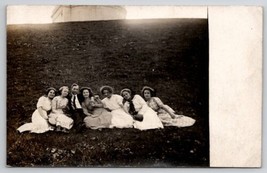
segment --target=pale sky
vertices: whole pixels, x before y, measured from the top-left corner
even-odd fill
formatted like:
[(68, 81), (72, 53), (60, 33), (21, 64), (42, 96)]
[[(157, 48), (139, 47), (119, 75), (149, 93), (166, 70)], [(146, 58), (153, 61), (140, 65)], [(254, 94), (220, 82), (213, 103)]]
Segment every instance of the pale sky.
[(8, 6), (7, 9), (7, 24), (15, 24), (34, 23), (52, 23), (51, 15), (53, 10), (56, 7), (54, 6), (27, 6), (22, 5), (20, 6)]
[[(125, 6), (127, 13), (126, 19), (132, 19), (165, 18), (207, 18), (207, 7), (205, 6), (149, 6)], [(26, 24), (48, 23), (52, 23), (51, 15), (53, 10), (56, 6), (43, 6), (23, 5), (18, 6), (7, 6), (7, 24)]]

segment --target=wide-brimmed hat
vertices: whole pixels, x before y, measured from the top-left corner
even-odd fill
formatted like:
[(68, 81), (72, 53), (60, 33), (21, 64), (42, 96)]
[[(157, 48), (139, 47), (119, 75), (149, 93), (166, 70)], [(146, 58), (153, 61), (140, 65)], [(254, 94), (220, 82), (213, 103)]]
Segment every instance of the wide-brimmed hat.
[(102, 86), (100, 89), (100, 93), (104, 94), (103, 93), (103, 91), (106, 90), (110, 91), (112, 94), (114, 91), (114, 89), (110, 86)]
[(141, 91), (143, 94), (144, 90), (149, 90), (153, 92), (155, 92), (155, 89), (152, 88), (148, 86), (144, 86)]
[(121, 97), (124, 91), (125, 93), (125, 91), (131, 94), (132, 94), (132, 90), (128, 88), (125, 88), (120, 91), (120, 92)]

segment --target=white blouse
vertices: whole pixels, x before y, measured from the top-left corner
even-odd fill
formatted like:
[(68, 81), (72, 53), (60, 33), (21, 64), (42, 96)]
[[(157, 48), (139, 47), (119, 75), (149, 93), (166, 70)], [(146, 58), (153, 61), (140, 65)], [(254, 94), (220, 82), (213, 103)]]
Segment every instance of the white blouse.
[[(136, 111), (139, 113), (137, 114), (141, 114), (144, 115), (145, 113), (149, 108), (147, 104), (143, 98), (139, 95), (135, 95), (132, 100), (133, 103)], [(126, 110), (130, 111), (129, 110), (129, 102), (125, 102), (124, 107), (125, 105)]]
[(68, 99), (66, 98), (62, 98), (61, 96), (57, 96), (53, 98), (52, 103), (52, 111), (55, 112), (63, 113), (62, 109), (66, 108), (68, 103)]
[(102, 100), (102, 102), (104, 106), (104, 108), (107, 108), (111, 110), (121, 109), (122, 107), (122, 100), (123, 100), (122, 96), (115, 94), (111, 94), (113, 95), (109, 98), (107, 98), (107, 97)]
[(39, 98), (37, 104), (37, 108), (42, 107), (42, 110), (43, 108), (46, 112), (47, 111), (51, 110), (51, 100), (47, 97), (43, 96)]

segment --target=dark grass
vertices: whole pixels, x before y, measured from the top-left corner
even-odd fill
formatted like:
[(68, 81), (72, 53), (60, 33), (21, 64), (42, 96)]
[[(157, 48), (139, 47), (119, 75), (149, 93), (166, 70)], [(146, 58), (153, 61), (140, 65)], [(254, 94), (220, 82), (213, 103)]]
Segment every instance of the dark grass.
[[(208, 30), (207, 19), (162, 19), (160, 20), (128, 20), (84, 22), (38, 25), (11, 25), (7, 27), (7, 148), (7, 164), (11, 166), (49, 166), (62, 167), (66, 166), (101, 167), (202, 167), (209, 166), (209, 140), (208, 117)], [(77, 133), (73, 131), (69, 134), (64, 134), (53, 132), (42, 134), (17, 134), (16, 129), (25, 122), (30, 122), (31, 115), (35, 108), (37, 100), (47, 87), (51, 86), (58, 87), (65, 85), (70, 86), (74, 81), (83, 86), (90, 86), (96, 93), (101, 85), (113, 85), (117, 94), (124, 86), (131, 86), (138, 94), (144, 85), (155, 87), (158, 91), (158, 96), (167, 104), (176, 110), (179, 114), (183, 114), (196, 119), (196, 125), (185, 128), (170, 127), (160, 130), (141, 131), (134, 129), (106, 129), (98, 131), (88, 129), (82, 133)]]

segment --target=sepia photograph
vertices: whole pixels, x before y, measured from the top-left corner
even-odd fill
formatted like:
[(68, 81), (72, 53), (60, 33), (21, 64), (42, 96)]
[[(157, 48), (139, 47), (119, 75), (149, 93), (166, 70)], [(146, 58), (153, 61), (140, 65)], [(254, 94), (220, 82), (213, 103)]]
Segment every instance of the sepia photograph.
[(263, 117), (263, 6), (181, 6), (175, 5), (161, 6), (108, 5), (104, 4), (86, 5), (81, 4), (31, 5), (21, 5), (7, 4), (6, 9), (3, 44), (6, 67), (1, 68), (5, 73), (5, 98), (3, 127), (5, 146), (3, 158), (7, 169), (14, 167), (52, 168), (50, 167), (82, 168), (238, 168), (261, 168), (263, 159)]
[(207, 7), (160, 6), (133, 6), (67, 5), (45, 6), (24, 5), (16, 6), (7, 6), (7, 149), (7, 166), (12, 167), (190, 167), (210, 167), (209, 122), (209, 33)]

